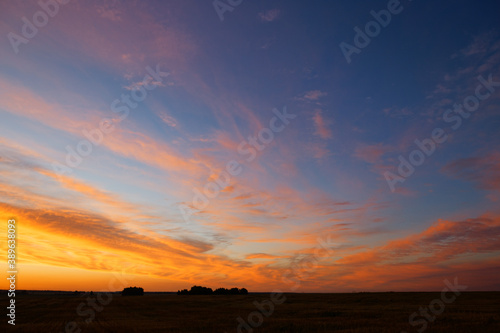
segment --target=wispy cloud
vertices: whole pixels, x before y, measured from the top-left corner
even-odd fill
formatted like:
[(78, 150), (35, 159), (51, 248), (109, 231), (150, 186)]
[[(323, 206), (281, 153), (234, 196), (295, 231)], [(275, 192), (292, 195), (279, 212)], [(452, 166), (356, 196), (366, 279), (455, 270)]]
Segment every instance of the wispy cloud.
[(304, 98), (307, 100), (316, 101), (320, 99), (320, 98), (329, 95), (327, 94), (329, 93), (318, 90), (311, 90), (313, 91), (309, 91), (304, 94)]
[(380, 162), (383, 155), (395, 149), (391, 147), (380, 143), (378, 144), (361, 144), (356, 148), (354, 152), (354, 156), (366, 162), (373, 164)]
[(313, 121), (315, 126), (316, 132), (315, 130), (315, 135), (317, 135), (323, 139), (331, 139), (333, 136), (331, 128), (330, 129), (331, 122), (330, 120), (326, 120), (324, 116), (323, 115), (323, 111), (319, 109), (317, 109), (313, 117)]
[(161, 112), (160, 111), (159, 116), (163, 121), (164, 122), (168, 125), (172, 127), (176, 127), (178, 124), (177, 120), (173, 117), (169, 115), (165, 112)]
[(273, 10), (269, 10), (262, 12), (259, 13), (258, 16), (259, 17), (261, 21), (267, 22), (271, 22), (274, 21), (279, 18), (281, 11), (277, 9), (271, 9)]
[(472, 182), (481, 189), (500, 191), (500, 153), (496, 152), (492, 152), (491, 154), (481, 157), (462, 158), (449, 163), (442, 168), (442, 171), (446, 174), (456, 178)]

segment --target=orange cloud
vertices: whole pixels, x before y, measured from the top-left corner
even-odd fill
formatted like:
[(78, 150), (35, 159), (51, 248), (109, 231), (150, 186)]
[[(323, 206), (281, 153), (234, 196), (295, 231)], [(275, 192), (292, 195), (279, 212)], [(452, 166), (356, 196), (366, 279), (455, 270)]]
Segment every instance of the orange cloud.
[(253, 253), (255, 254), (250, 254), (245, 257), (247, 259), (273, 259), (279, 257), (277, 256), (264, 253)]
[[(299, 282), (300, 290), (317, 291), (331, 290), (340, 291), (366, 290), (377, 291), (400, 290), (441, 290), (444, 278), (452, 279), (456, 276), (472, 290), (495, 290), (499, 288), (500, 273), (493, 262), (500, 257), (500, 217), (485, 217), (454, 222), (450, 221), (438, 221), (420, 234), (390, 241), (384, 245), (370, 249), (341, 246), (336, 248), (332, 248), (333, 254), (327, 257), (315, 257), (313, 249), (297, 251), (295, 255), (288, 257), (289, 263), (284, 262), (280, 265), (272, 264), (264, 264), (259, 267), (263, 274), (277, 277), (284, 283), (283, 275), (289, 276), (288, 287), (290, 288), (296, 284), (289, 281), (294, 276)], [(300, 268), (308, 262), (313, 264), (311, 269)]]
[(329, 127), (329, 121), (325, 120), (322, 114), (322, 111), (318, 109), (313, 117), (314, 124), (316, 128), (316, 130), (315, 134), (319, 136), (323, 139), (329, 139), (333, 137), (332, 132), (330, 128)]

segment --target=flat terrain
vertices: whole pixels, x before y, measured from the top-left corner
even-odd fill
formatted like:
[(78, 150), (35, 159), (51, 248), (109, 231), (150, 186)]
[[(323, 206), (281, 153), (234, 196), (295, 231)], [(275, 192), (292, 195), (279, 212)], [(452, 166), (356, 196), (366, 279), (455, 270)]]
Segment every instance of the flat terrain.
[[(74, 322), (75, 327), (67, 332), (237, 332), (238, 323), (237, 318), (241, 316), (246, 320), (252, 311), (258, 311), (253, 301), (261, 302), (270, 299), (270, 294), (251, 294), (244, 296), (180, 296), (168, 294), (148, 294), (144, 296), (122, 297), (118, 294), (114, 295), (110, 303), (101, 307), (97, 301), (95, 306), (102, 311), (96, 311), (87, 302), (89, 294), (80, 296), (68, 295), (21, 295), (16, 298), (16, 326), (6, 325), (6, 315), (2, 315), (1, 331), (14, 332), (32, 332), (57, 333), (65, 331), (64, 327), (69, 322)], [(412, 327), (409, 323), (409, 316), (421, 307), (428, 307), (433, 300), (442, 298), (440, 293), (353, 293), (351, 294), (285, 294), (286, 300), (283, 304), (276, 305), (272, 314), (268, 317), (262, 316), (264, 322), (253, 332), (372, 332), (376, 333), (408, 331), (415, 332), (422, 328), (424, 319), (419, 315), (413, 319), (420, 322)], [(429, 322), (425, 332), (451, 332), (456, 333), (467, 332), (496, 333), (500, 332), (500, 292), (464, 292), (453, 302), (446, 305), (442, 314), (437, 315), (433, 323)], [(6, 304), (6, 296), (2, 294), (2, 304)], [(253, 320), (258, 321), (260, 316), (255, 314)], [(241, 332), (250, 332), (244, 328)]]

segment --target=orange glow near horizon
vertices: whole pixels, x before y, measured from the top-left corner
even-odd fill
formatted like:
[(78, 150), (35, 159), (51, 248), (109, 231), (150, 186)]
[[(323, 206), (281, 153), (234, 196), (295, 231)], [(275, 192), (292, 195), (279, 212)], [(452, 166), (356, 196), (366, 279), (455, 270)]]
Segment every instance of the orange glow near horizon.
[[(28, 210), (24, 211), (3, 205), (0, 218), (16, 217), (18, 229), (19, 269), (18, 289), (39, 290), (105, 290), (118, 291), (129, 285), (139, 285), (150, 291), (173, 291), (201, 284), (216, 288), (221, 286), (234, 287), (244, 287), (252, 291), (268, 291), (278, 288), (283, 290), (312, 292), (331, 291), (348, 292), (359, 289), (360, 284), (374, 291), (401, 290), (440, 290), (440, 283), (425, 283), (422, 279), (427, 273), (452, 278), (453, 272), (467, 271), (468, 283), (480, 286), (485, 277), (473, 273), (494, 267), (494, 257), (482, 257), (478, 254), (496, 246), (495, 238), (487, 238), (491, 231), (500, 228), (500, 218), (484, 218), (460, 222), (440, 221), (418, 235), (405, 237), (371, 249), (362, 249), (351, 255), (345, 249), (332, 247), (328, 250), (321, 242), (302, 253), (310, 259), (282, 267), (282, 258), (264, 254), (248, 255), (245, 262), (238, 262), (208, 254), (181, 252), (174, 250), (182, 243), (166, 239), (151, 239), (141, 246), (143, 236), (126, 233), (120, 237), (127, 237), (127, 241), (107, 238), (97, 235), (76, 233), (71, 228), (77, 226), (79, 216), (68, 213), (58, 215), (62, 222), (73, 221), (72, 225), (68, 224), (66, 230), (56, 225), (50, 225), (50, 212), (38, 213)], [(472, 265), (468, 263), (451, 263), (451, 257), (464, 253), (477, 253), (477, 261)], [(430, 240), (445, 237), (451, 233), (457, 238), (444, 249), (438, 244), (433, 244)], [(399, 283), (391, 282), (392, 270), (397, 265)], [(8, 285), (4, 282), (0, 288), (5, 289)], [(465, 237), (469, 240), (465, 242), (458, 240)], [(36, 214), (43, 218), (32, 219)], [(115, 241), (122, 245), (116, 247)]]

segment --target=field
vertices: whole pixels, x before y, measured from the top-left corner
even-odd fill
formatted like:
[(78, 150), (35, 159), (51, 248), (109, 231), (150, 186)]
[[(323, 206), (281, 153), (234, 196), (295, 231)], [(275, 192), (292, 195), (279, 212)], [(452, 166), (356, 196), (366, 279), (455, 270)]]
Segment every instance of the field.
[[(247, 321), (249, 314), (257, 310), (254, 301), (261, 302), (270, 299), (270, 294), (251, 294), (244, 296), (178, 296), (174, 294), (147, 294), (143, 296), (125, 297), (115, 294), (109, 304), (101, 307), (95, 295), (88, 301), (89, 295), (20, 295), (16, 297), (16, 327), (8, 325), (6, 332), (32, 332), (57, 333), (65, 331), (65, 324), (70, 332), (237, 332), (238, 323), (237, 318), (242, 317)], [(364, 332), (382, 333), (387, 332), (416, 332), (424, 327), (424, 317), (418, 315), (414, 320), (421, 321), (412, 327), (409, 323), (409, 316), (421, 307), (428, 307), (433, 300), (442, 298), (440, 293), (353, 293), (351, 294), (286, 294), (284, 303), (274, 305), (274, 312), (267, 317), (254, 312), (253, 321), (258, 322), (262, 317), (263, 323), (252, 331), (257, 332), (343, 332), (347, 333)], [(433, 323), (429, 322), (425, 332), (451, 332), (455, 333), (476, 332), (500, 332), (500, 292), (464, 292), (454, 302), (445, 305), (444, 311), (436, 317)], [(1, 326), (6, 327), (5, 315)], [(263, 311), (270, 311), (269, 306), (265, 306)], [(247, 329), (242, 328), (241, 332), (251, 332)], [(103, 304), (108, 301), (102, 297)], [(77, 315), (78, 308), (82, 315)]]

